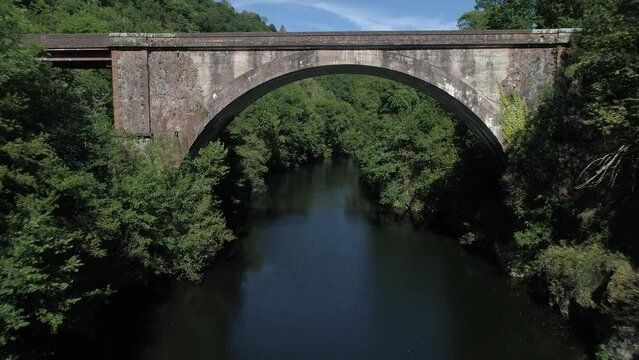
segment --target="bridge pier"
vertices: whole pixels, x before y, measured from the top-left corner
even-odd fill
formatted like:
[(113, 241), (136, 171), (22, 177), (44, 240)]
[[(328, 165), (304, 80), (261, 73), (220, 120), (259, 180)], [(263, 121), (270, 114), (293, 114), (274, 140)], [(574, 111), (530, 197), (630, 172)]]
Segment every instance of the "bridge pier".
[(151, 126), (148, 54), (148, 50), (140, 50), (126, 51), (114, 50), (111, 52), (112, 60), (112, 76), (113, 92), (114, 114), (114, 125), (118, 128), (122, 129), (129, 133), (136, 134), (147, 137), (152, 137), (153, 131)]

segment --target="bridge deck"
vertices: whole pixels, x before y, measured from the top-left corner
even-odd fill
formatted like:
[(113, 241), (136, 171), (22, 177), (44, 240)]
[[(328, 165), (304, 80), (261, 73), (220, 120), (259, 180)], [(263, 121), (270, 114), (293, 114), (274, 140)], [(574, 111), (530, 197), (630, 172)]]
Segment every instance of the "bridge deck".
[(551, 29), (549, 30), (498, 30), (476, 31), (422, 31), (400, 32), (324, 32), (302, 33), (192, 33), (186, 34), (174, 33), (62, 34), (26, 35), (25, 39), (41, 44), (52, 56), (43, 59), (61, 67), (84, 68), (100, 68), (109, 67), (111, 63), (111, 49), (186, 50), (306, 50), (331, 49), (405, 50), (413, 49), (489, 48), (551, 47), (569, 44), (573, 29)]

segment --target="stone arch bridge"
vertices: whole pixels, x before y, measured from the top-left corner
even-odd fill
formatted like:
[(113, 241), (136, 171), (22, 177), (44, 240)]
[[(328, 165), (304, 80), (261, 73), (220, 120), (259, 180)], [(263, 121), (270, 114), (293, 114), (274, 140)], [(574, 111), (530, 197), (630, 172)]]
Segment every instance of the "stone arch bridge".
[(313, 76), (332, 74), (365, 74), (383, 77), (410, 85), (433, 96), (467, 125), (474, 134), (499, 156), (507, 146), (500, 120), (500, 89), (521, 94), (532, 110), (538, 106), (543, 90), (552, 85), (564, 49), (569, 45), (572, 32), (568, 29), (550, 30), (498, 31), (353, 32), (335, 33), (223, 33), (201, 34), (144, 34), (38, 35), (27, 37), (42, 44), (51, 56), (42, 59), (61, 67), (82, 68), (112, 68), (115, 127), (146, 137), (168, 136), (177, 137), (183, 154), (193, 151), (217, 137), (234, 117), (258, 98), (285, 84)]

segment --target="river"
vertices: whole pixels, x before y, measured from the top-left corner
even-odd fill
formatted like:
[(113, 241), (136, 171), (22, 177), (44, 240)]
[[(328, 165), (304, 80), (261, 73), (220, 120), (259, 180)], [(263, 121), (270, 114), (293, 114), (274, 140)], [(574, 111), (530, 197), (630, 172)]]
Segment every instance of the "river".
[(583, 359), (586, 351), (555, 313), (534, 303), (524, 288), (510, 280), (489, 260), (466, 251), (452, 239), (436, 235), (405, 222), (392, 221), (380, 216), (359, 184), (357, 167), (350, 161), (335, 161), (327, 164), (311, 165), (269, 177), (269, 191), (253, 202), (246, 231), (207, 272), (201, 284), (173, 283), (162, 295), (148, 299), (125, 294), (117, 297), (101, 327), (86, 339), (76, 340), (65, 357), (119, 359), (383, 359)]

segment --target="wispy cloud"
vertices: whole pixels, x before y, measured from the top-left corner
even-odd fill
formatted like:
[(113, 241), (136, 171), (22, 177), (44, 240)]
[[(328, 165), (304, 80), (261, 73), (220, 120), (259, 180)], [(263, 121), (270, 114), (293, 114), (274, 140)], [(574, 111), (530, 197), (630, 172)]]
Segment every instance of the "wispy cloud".
[(367, 8), (343, 5), (330, 2), (320, 1), (315, 2), (307, 0), (237, 0), (231, 2), (235, 7), (244, 8), (251, 5), (262, 4), (285, 4), (309, 7), (325, 11), (345, 19), (353, 23), (361, 30), (413, 30), (426, 29), (430, 30), (447, 29), (456, 29), (456, 21), (445, 21), (439, 18), (420, 17), (416, 16), (400, 17), (395, 17), (373, 11)]

